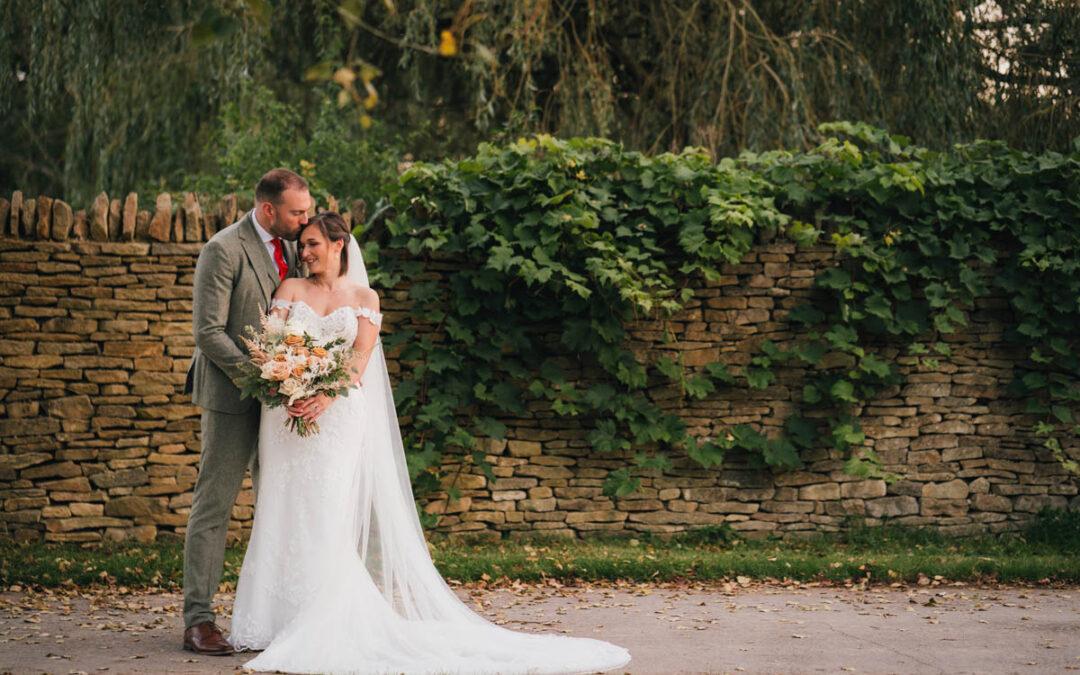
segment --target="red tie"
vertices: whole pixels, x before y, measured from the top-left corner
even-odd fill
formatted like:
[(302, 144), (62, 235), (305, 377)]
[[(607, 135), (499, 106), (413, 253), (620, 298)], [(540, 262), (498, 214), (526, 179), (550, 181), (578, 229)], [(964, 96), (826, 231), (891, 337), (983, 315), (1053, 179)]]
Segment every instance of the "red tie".
[(271, 241), (274, 247), (274, 259), (278, 269), (279, 275), (281, 280), (285, 280), (288, 269), (288, 265), (283, 254), (283, 246), (280, 238), (275, 237)]

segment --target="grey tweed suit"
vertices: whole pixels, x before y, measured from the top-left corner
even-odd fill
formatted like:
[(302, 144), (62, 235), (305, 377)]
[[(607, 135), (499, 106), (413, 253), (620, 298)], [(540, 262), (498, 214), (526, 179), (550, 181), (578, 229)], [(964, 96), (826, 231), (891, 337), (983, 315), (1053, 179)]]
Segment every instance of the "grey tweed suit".
[[(228, 523), (246, 470), (251, 465), (253, 482), (257, 479), (257, 448), (260, 405), (255, 399), (243, 399), (233, 380), (237, 365), (248, 358), (241, 339), (248, 325), (258, 328), (261, 315), (267, 310), (281, 278), (249, 212), (240, 220), (217, 233), (204, 245), (196, 264), (193, 297), (193, 322), (196, 347), (188, 374), (186, 391), (191, 393), (193, 402), (201, 407), (202, 453), (185, 538), (184, 579), (184, 627), (215, 619), (210, 605), (221, 578)], [(296, 243), (284, 240), (284, 254), (289, 266), (288, 276), (297, 276)]]

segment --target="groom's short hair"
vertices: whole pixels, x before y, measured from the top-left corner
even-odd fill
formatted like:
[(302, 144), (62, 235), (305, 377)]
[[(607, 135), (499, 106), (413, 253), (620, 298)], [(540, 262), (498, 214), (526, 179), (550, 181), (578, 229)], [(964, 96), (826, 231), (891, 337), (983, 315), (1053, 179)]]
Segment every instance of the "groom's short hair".
[(270, 202), (274, 204), (279, 203), (282, 194), (286, 189), (308, 190), (308, 183), (303, 177), (285, 168), (276, 168), (263, 175), (258, 182), (255, 189), (256, 202)]

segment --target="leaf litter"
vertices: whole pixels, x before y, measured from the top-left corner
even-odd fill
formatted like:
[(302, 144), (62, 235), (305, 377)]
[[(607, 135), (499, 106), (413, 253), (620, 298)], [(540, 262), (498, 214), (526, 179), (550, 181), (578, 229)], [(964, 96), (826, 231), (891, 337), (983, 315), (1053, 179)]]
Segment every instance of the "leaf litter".
[[(731, 631), (729, 615), (749, 611), (775, 616), (777, 628), (787, 625), (789, 639), (810, 639), (816, 635), (805, 630), (820, 622), (806, 620), (810, 612), (850, 611), (886, 620), (898, 618), (903, 611), (919, 611), (925, 625), (938, 626), (951, 614), (977, 615), (999, 608), (1025, 612), (1017, 621), (1030, 621), (1044, 598), (1075, 599), (1075, 587), (1026, 584), (973, 584), (936, 579), (929, 584), (866, 584), (856, 580), (841, 583), (739, 578), (710, 581), (681, 580), (656, 583), (618, 580), (568, 582), (550, 578), (528, 583), (503, 576), (471, 582), (447, 580), (476, 611), (498, 625), (521, 631), (570, 633), (564, 621), (572, 613), (589, 612), (592, 632), (600, 634), (627, 615), (643, 614), (675, 631)], [(148, 658), (137, 646), (147, 635), (177, 633), (183, 598), (176, 590), (118, 588), (105, 585), (89, 587), (30, 588), (16, 585), (0, 591), (0, 648), (19, 643), (38, 646), (48, 662), (71, 663), (70, 636), (81, 631), (106, 632), (131, 639), (126, 658), (133, 662)], [(1062, 648), (1052, 636), (1043, 636), (1037, 647), (1046, 651)], [(815, 594), (811, 597), (761, 601), (763, 595)], [(231, 611), (231, 593), (215, 609), (226, 617)], [(986, 624), (989, 620), (978, 618), (976, 624)], [(954, 639), (944, 632), (940, 640)]]

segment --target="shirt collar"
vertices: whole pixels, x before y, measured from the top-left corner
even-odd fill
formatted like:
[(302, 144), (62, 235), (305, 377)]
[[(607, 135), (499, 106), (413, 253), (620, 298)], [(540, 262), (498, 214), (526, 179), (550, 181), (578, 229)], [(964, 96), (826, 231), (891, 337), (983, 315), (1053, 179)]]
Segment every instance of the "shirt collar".
[(267, 229), (262, 226), (257, 217), (257, 211), (253, 207), (251, 214), (252, 219), (255, 224), (255, 228), (264, 243), (270, 243), (275, 237)]

